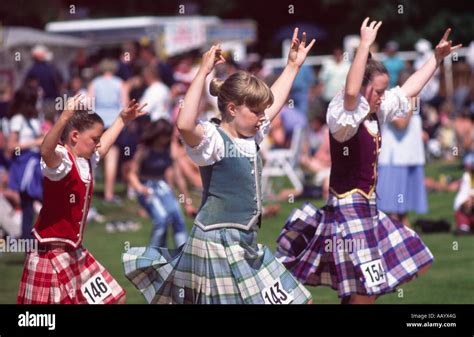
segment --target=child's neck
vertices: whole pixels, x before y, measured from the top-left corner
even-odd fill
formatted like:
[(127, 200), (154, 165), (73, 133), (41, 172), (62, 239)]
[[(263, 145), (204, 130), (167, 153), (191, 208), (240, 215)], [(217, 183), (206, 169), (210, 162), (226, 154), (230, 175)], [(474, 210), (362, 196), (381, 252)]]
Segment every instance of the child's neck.
[(249, 138), (241, 134), (232, 126), (229, 123), (222, 121), (220, 125), (220, 127), (224, 129), (232, 138)]
[(69, 144), (65, 143), (64, 146), (74, 157), (75, 158), (79, 157), (78, 156), (78, 155), (74, 147)]

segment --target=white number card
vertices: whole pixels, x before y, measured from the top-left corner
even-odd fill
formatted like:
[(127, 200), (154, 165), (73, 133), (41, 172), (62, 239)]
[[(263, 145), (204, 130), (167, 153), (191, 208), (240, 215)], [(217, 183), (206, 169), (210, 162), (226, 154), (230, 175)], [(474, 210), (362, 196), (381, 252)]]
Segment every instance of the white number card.
[(376, 286), (381, 284), (385, 282), (386, 281), (384, 272), (380, 258), (363, 264), (361, 266), (366, 282), (367, 286), (370, 287)]
[(101, 274), (98, 274), (89, 279), (81, 288), (81, 291), (84, 296), (89, 304), (97, 304), (102, 303), (103, 300), (112, 293), (111, 289)]
[(265, 304), (287, 304), (291, 303), (294, 299), (292, 295), (286, 292), (281, 283), (279, 278), (273, 285), (266, 288), (261, 292), (263, 299), (264, 297)]

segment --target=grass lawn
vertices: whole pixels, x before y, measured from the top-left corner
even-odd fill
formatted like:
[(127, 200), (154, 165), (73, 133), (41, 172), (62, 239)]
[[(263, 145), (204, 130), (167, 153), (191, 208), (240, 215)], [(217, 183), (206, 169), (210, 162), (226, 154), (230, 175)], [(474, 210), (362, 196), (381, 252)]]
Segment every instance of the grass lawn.
[[(406, 304), (423, 304), (474, 303), (474, 236), (464, 237), (457, 237), (450, 233), (439, 233), (435, 234), (421, 234), (422, 238), (435, 256), (435, 262), (430, 270), (419, 279), (402, 286), (397, 292), (380, 298), (376, 303), (389, 304), (395, 303)], [(123, 275), (120, 257), (126, 246), (143, 246), (148, 243), (151, 226), (149, 219), (138, 218), (138, 206), (136, 202), (126, 201), (122, 207), (104, 206), (99, 197), (102, 185), (98, 183), (94, 203), (100, 213), (106, 215), (107, 220), (136, 219), (141, 222), (142, 228), (136, 232), (114, 233), (106, 233), (104, 224), (91, 223), (86, 230), (84, 244), (92, 253), (111, 273), (126, 290), (128, 303), (145, 303), (144, 298)], [(16, 303), (16, 296), (23, 266), (24, 254), (4, 253), (0, 256), (0, 304)], [(273, 252), (276, 246), (275, 241), (287, 217), (293, 208), (301, 206), (304, 201), (297, 201), (293, 203), (282, 203), (279, 215), (272, 218), (265, 219), (261, 228), (258, 241), (269, 246)], [(452, 208), (455, 192), (429, 193), (429, 213), (421, 217), (438, 218), (446, 218), (454, 227), (454, 221)], [(456, 164), (433, 163), (426, 166), (426, 175), (437, 179), (442, 174), (451, 176), (457, 180), (463, 173)], [(314, 299), (314, 303), (339, 303), (336, 292), (328, 288), (320, 287), (309, 287)], [(323, 205), (323, 200), (309, 200), (319, 206)], [(417, 219), (417, 215), (411, 213), (410, 218), (412, 224)], [(124, 194), (123, 185), (117, 184), (118, 192)], [(192, 219), (186, 218), (188, 229), (192, 224)]]

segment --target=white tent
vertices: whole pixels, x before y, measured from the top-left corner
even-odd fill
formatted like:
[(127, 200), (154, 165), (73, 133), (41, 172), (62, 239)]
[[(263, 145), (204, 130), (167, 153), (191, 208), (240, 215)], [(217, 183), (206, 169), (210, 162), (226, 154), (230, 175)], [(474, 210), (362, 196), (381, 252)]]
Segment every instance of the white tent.
[(62, 74), (66, 76), (68, 66), (74, 55), (75, 49), (86, 47), (90, 44), (87, 39), (74, 37), (66, 35), (48, 33), (41, 30), (25, 27), (11, 27), (7, 26), (0, 29), (0, 72), (13, 78), (15, 88), (21, 85), (26, 72), (30, 67), (32, 63), (31, 52), (32, 47), (38, 44), (44, 45), (50, 49), (53, 54), (53, 61), (55, 65)]

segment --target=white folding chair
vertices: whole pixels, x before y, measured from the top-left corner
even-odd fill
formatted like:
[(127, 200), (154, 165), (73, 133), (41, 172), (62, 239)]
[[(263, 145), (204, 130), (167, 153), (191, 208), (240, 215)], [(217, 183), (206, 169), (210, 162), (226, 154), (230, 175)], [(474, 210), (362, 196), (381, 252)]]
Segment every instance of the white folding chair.
[(304, 128), (294, 128), (290, 146), (290, 149), (276, 149), (268, 151), (265, 158), (266, 160), (262, 172), (262, 188), (264, 195), (272, 195), (272, 185), (270, 179), (276, 177), (282, 177), (287, 176), (296, 191), (297, 195), (303, 191), (303, 185), (302, 180), (304, 176), (299, 164), (299, 158), (301, 150), (304, 132)]

